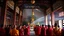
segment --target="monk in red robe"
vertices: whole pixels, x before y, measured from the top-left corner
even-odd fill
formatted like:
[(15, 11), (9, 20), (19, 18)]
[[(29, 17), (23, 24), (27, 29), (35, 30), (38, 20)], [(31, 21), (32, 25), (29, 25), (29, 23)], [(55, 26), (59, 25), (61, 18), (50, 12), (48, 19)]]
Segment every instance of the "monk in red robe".
[(36, 26), (35, 24), (34, 29), (35, 34), (36, 34), (35, 30), (36, 32)]
[(27, 25), (26, 28), (24, 30), (24, 36), (27, 36), (28, 32)]
[(36, 36), (40, 36), (41, 30), (40, 26), (38, 24), (35, 31)]
[(27, 28), (27, 32), (28, 34), (27, 35), (29, 36), (30, 34), (30, 26), (28, 24)]
[(46, 30), (44, 26), (45, 25), (42, 25), (41, 32), (40, 36), (46, 36)]
[(19, 36), (24, 36), (24, 31), (21, 25), (19, 31)]
[(48, 29), (46, 31), (46, 35), (49, 36), (53, 36), (53, 29), (49, 26), (51, 25), (48, 25)]
[(3, 24), (1, 24), (0, 27), (0, 36), (6, 36), (6, 32), (4, 28), (3, 29)]
[(36, 36), (37, 34), (37, 26), (38, 28), (37, 24), (34, 28), (35, 34)]

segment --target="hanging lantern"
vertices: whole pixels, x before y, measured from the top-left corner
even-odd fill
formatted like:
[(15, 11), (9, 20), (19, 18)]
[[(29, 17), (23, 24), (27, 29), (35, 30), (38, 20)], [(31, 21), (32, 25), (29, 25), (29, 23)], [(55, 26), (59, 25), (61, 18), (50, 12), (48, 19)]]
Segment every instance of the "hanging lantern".
[(31, 3), (34, 4), (35, 2), (35, 0), (31, 0)]

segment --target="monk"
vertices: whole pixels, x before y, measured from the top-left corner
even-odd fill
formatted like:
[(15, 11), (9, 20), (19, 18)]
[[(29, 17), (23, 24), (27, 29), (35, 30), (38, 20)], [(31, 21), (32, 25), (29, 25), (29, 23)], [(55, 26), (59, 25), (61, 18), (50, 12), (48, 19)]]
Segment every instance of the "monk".
[(36, 26), (35, 24), (34, 29), (35, 35), (36, 33)]
[(28, 24), (27, 28), (28, 32), (27, 30), (28, 35), (27, 33), (28, 36), (30, 35), (30, 26)]
[(40, 36), (41, 30), (40, 26), (38, 25), (37, 24), (36, 31), (36, 36)]
[(16, 28), (16, 25), (14, 25), (13, 29), (10, 30), (10, 35), (13, 36), (19, 36), (19, 32)]
[(6, 36), (6, 32), (4, 28), (3, 29), (3, 24), (0, 24), (0, 36)]
[(51, 25), (48, 25), (48, 29), (46, 31), (46, 35), (49, 36), (53, 36), (53, 29), (49, 26)]
[(46, 36), (46, 30), (44, 26), (45, 25), (42, 25), (41, 32), (40, 36)]
[(64, 36), (64, 26), (61, 31), (61, 36)]
[(26, 28), (24, 30), (24, 36), (28, 36), (28, 30), (26, 25)]
[(58, 25), (59, 24), (55, 23), (55, 28), (53, 30), (53, 35), (56, 36), (60, 36), (61, 34), (61, 32), (59, 28), (58, 29)]
[(37, 24), (34, 28), (35, 34), (37, 36), (37, 26), (38, 28)]
[(21, 25), (19, 31), (19, 36), (24, 36), (24, 31)]

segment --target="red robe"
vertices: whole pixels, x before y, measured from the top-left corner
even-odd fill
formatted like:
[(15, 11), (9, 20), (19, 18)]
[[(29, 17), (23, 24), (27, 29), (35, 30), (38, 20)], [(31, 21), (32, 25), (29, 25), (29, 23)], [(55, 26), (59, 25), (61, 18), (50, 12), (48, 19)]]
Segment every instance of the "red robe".
[(24, 30), (24, 36), (27, 36), (28, 32), (27, 34), (28, 30), (26, 27)]
[(35, 35), (36, 33), (36, 27), (35, 25), (34, 29)]
[(39, 36), (41, 31), (41, 28), (38, 26), (37, 25), (35, 32), (36, 35)]
[(24, 31), (21, 27), (21, 29), (19, 29), (19, 36), (24, 36)]
[(28, 25), (27, 30), (28, 35), (30, 35), (30, 25), (29, 27)]
[(41, 36), (46, 36), (46, 31), (45, 27), (42, 27), (41, 30)]
[(2, 28), (0, 28), (0, 36), (6, 36), (6, 31)]
[(53, 36), (53, 29), (52, 28), (48, 28), (46, 31), (46, 35), (49, 36)]

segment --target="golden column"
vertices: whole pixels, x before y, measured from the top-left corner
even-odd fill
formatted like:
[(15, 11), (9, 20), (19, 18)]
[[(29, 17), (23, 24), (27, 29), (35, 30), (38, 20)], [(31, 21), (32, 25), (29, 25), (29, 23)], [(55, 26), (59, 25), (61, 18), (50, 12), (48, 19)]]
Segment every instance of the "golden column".
[[(34, 6), (32, 6), (32, 14), (31, 23), (35, 22), (34, 21)], [(35, 2), (35, 0), (31, 0), (31, 3), (34, 4)], [(34, 25), (32, 24), (31, 24), (32, 26)]]
[(32, 22), (34, 22), (34, 9), (33, 8), (35, 7), (32, 7)]

